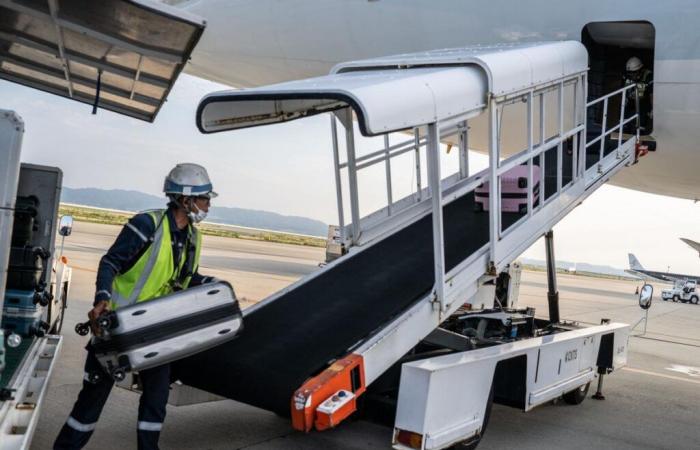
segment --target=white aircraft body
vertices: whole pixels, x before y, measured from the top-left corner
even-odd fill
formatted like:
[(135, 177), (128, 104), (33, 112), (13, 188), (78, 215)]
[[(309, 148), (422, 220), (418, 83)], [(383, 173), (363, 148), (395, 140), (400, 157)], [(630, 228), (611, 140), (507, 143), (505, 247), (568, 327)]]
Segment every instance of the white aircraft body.
[(596, 45), (620, 49), (619, 55), (612, 54), (607, 63), (620, 69), (617, 76), (613, 73), (613, 83), (621, 80), (625, 61), (630, 55), (647, 54), (647, 67), (653, 70), (653, 136), (658, 148), (630, 170), (626, 170), (612, 180), (612, 184), (652, 193), (697, 200), (700, 196), (700, 179), (697, 174), (700, 158), (697, 148), (700, 138), (700, 2), (685, 0), (652, 1), (624, 0), (613, 2), (606, 0), (531, 0), (523, 2), (507, 0), (209, 0), (171, 0), (167, 2), (207, 19), (207, 28), (184, 71), (197, 76), (236, 87), (249, 87), (327, 74), (337, 62), (437, 49), (485, 44), (580, 39), (586, 26)]

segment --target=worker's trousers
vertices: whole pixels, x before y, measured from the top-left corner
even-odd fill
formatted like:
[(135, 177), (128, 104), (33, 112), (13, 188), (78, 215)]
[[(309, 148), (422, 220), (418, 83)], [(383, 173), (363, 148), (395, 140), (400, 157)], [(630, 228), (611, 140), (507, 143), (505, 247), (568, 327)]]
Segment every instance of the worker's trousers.
[[(114, 383), (112, 379), (101, 367), (92, 350), (88, 348), (82, 389), (69, 417), (60, 432), (54, 444), (54, 450), (79, 449), (86, 445), (92, 434)], [(138, 449), (158, 449), (158, 440), (165, 417), (170, 383), (170, 364), (161, 366), (139, 372), (143, 387), (138, 410), (137, 437)], [(124, 445), (126, 449), (132, 445)]]

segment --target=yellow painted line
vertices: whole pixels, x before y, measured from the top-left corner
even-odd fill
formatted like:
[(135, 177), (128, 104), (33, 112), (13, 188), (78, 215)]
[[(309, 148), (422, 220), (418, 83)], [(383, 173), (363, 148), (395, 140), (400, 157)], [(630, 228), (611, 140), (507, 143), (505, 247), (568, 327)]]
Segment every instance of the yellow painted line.
[(694, 384), (700, 384), (700, 380), (694, 380), (686, 378), (670, 375), (639, 369), (628, 367), (623, 367), (622, 370), (653, 376), (674, 380), (678, 381), (682, 381)]

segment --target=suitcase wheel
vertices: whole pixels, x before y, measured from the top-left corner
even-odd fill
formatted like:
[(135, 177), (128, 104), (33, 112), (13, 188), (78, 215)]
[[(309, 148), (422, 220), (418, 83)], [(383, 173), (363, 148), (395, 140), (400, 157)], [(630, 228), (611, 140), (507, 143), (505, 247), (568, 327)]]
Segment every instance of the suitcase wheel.
[(33, 326), (29, 328), (30, 333), (29, 334), (37, 337), (40, 338), (45, 336), (45, 332), (40, 325), (36, 327)]
[(123, 381), (126, 377), (126, 373), (124, 369), (120, 368), (116, 368), (111, 371), (111, 375), (114, 380), (118, 382), (119, 382)]
[(107, 316), (102, 316), (97, 319), (97, 325), (101, 328), (105, 330), (107, 330), (111, 328), (111, 319)]
[(44, 292), (37, 292), (34, 294), (34, 298), (33, 300), (35, 304), (39, 304), (44, 307), (48, 305), (50, 300), (50, 297), (48, 293)]
[(86, 323), (80, 323), (76, 324), (75, 328), (75, 332), (79, 335), (84, 336), (88, 335), (90, 331), (89, 322), (84, 322)]

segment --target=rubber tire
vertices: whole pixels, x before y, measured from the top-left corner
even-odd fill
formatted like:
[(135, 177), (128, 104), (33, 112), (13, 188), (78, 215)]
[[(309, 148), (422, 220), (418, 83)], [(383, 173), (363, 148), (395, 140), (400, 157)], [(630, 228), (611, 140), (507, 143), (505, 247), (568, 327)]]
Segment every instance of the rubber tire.
[(573, 405), (579, 405), (584, 401), (587, 396), (590, 386), (590, 382), (585, 385), (583, 385), (572, 391), (565, 393), (562, 397), (564, 401), (568, 404)]
[(662, 298), (663, 301), (667, 301), (670, 299), (663, 297)]
[(690, 303), (696, 305), (698, 304), (698, 297), (696, 296), (692, 296), (690, 299)]
[(476, 449), (480, 442), (487, 428), (490, 418), (492, 408), (493, 404), (494, 390), (494, 386), (492, 385), (487, 402), (487, 404), (484, 416), (484, 422), (480, 434), (471, 439), (457, 443), (449, 447), (448, 446), (448, 450), (472, 450)]
[(673, 298), (673, 302), (678, 302), (680, 299), (681, 298), (677, 295), (674, 295)]

